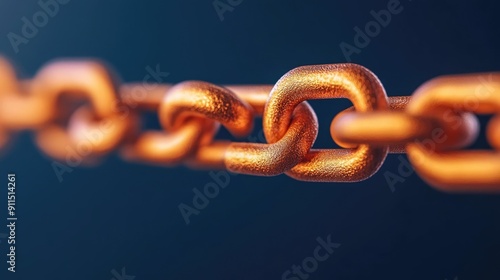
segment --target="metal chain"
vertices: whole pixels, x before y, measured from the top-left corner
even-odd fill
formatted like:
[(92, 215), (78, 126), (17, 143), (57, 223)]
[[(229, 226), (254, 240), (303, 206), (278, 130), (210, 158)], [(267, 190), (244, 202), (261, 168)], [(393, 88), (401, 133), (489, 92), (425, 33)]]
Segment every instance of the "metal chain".
[[(88, 60), (55, 61), (42, 68), (32, 80), (19, 81), (10, 63), (0, 58), (0, 147), (5, 147), (14, 132), (22, 130), (34, 130), (36, 144), (47, 155), (57, 160), (67, 160), (69, 150), (77, 150), (90, 163), (115, 150), (126, 160), (165, 165), (185, 164), (195, 168), (226, 169), (233, 172), (264, 176), (271, 176), (284, 173), (298, 180), (322, 182), (354, 182), (367, 179), (379, 170), (388, 153), (407, 153), (410, 161), (418, 174), (432, 186), (445, 191), (500, 191), (500, 77), (498, 73), (449, 76), (434, 79), (419, 87), (412, 96), (388, 97), (379, 79), (366, 68), (353, 64), (338, 64), (299, 67), (287, 73), (275, 85), (221, 86), (199, 81), (188, 81), (176, 85), (158, 84), (132, 84), (118, 85), (113, 74), (102, 62)], [(338, 114), (331, 123), (330, 130), (333, 140), (343, 149), (312, 149), (318, 133), (318, 122), (315, 113), (306, 99), (348, 98), (354, 106)], [(267, 143), (246, 143), (215, 140), (214, 136), (222, 124), (233, 136), (240, 137), (250, 135), (255, 117), (262, 117), (263, 129)], [(487, 129), (487, 139), (495, 151), (461, 151), (478, 137), (478, 120), (473, 113), (494, 115)], [(157, 113), (162, 131), (141, 131), (140, 116), (148, 112)]]

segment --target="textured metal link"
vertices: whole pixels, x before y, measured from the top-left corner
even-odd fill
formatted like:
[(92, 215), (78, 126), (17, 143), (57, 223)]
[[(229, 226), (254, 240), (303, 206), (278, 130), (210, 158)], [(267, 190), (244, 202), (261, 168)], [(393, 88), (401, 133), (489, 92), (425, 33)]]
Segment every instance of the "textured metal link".
[[(88, 60), (69, 60), (52, 62), (42, 68), (32, 80), (18, 80), (10, 63), (0, 57), (0, 148), (5, 147), (17, 131), (28, 130), (35, 132), (35, 142), (44, 153), (57, 160), (67, 160), (69, 151), (76, 150), (85, 157), (85, 162), (91, 163), (116, 150), (125, 160), (164, 165), (184, 164), (194, 168), (225, 169), (233, 172), (264, 176), (272, 176), (284, 173), (298, 180), (324, 182), (354, 182), (367, 179), (379, 170), (388, 153), (406, 153), (418, 174), (431, 185), (445, 191), (470, 191), (485, 192), (500, 191), (500, 78), (500, 74), (478, 74), (441, 77), (424, 84), (412, 96), (388, 97), (379, 79), (366, 68), (353, 64), (338, 64), (299, 67), (286, 74), (274, 85), (247, 85), (221, 86), (199, 81), (188, 81), (176, 85), (160, 84), (149, 86), (142, 84), (118, 84), (113, 73), (101, 62)], [(348, 98), (354, 105), (333, 117), (330, 129), (331, 137), (342, 149), (313, 149), (319, 128), (315, 113), (306, 99)], [(216, 140), (215, 136), (222, 124), (235, 138), (249, 137), (257, 117), (262, 117), (263, 129), (267, 143), (251, 143)], [(479, 132), (479, 122), (473, 113), (494, 115), (487, 127), (487, 139), (495, 151), (459, 151), (474, 142)], [(161, 131), (145, 130), (141, 128), (141, 116), (148, 112), (156, 113), (161, 125)]]
[[(299, 104), (307, 99), (347, 98), (352, 101), (356, 110), (363, 112), (379, 110), (386, 110), (388, 106), (387, 96), (382, 85), (375, 75), (362, 66), (351, 64), (337, 64), (335, 65), (307, 66), (294, 69), (281, 78), (273, 89), (266, 105), (263, 123), (266, 139), (272, 143), (277, 141), (282, 137), (291, 118), (292, 110)], [(387, 146), (376, 147), (369, 145), (361, 144), (355, 149), (341, 149), (323, 150), (309, 149), (302, 157), (302, 161), (293, 164), (290, 170), (286, 174), (299, 180), (310, 181), (343, 182), (354, 182), (366, 179), (373, 175), (380, 167), (385, 159), (388, 150)]]

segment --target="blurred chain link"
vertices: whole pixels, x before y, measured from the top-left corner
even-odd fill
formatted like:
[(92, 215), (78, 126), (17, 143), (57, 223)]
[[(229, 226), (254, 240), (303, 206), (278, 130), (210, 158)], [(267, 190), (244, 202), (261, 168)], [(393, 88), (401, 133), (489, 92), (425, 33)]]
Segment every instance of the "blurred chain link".
[[(337, 64), (299, 67), (287, 73), (275, 85), (221, 86), (198, 81), (188, 81), (176, 85), (158, 84), (118, 84), (114, 74), (102, 62), (89, 60), (63, 60), (51, 62), (41, 69), (32, 80), (18, 80), (11, 64), (2, 58), (0, 64), (0, 147), (5, 147), (15, 132), (28, 129), (35, 133), (35, 142), (44, 153), (56, 160), (63, 161), (67, 159), (69, 150), (77, 150), (89, 164), (116, 149), (125, 160), (164, 165), (184, 164), (194, 168), (226, 169), (233, 172), (264, 176), (271, 176), (284, 173), (298, 180), (322, 182), (354, 182), (367, 179), (379, 170), (388, 153), (407, 153), (416, 172), (429, 184), (441, 190), (489, 192), (500, 190), (500, 73), (449, 76), (437, 78), (420, 86), (412, 96), (388, 97), (379, 79), (366, 68), (353, 64)], [(354, 106), (335, 115), (330, 127), (331, 137), (342, 149), (313, 149), (319, 128), (316, 116), (307, 99), (348, 98)], [(263, 131), (268, 143), (249, 143), (224, 141), (214, 139), (221, 124), (235, 137), (249, 136), (256, 117), (262, 117)], [(474, 142), (479, 132), (479, 122), (473, 113), (494, 115), (487, 128), (487, 139), (495, 151), (458, 151)], [(163, 129), (156, 131), (141, 129), (141, 116), (149, 112), (156, 113)]]

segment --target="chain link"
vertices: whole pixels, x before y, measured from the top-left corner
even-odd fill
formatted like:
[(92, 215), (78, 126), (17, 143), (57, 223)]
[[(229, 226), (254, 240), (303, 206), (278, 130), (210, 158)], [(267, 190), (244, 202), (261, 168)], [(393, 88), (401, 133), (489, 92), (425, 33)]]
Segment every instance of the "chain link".
[[(184, 164), (194, 168), (226, 169), (233, 172), (264, 176), (272, 176), (284, 173), (298, 180), (322, 182), (354, 182), (367, 179), (379, 170), (388, 153), (406, 153), (417, 173), (432, 186), (445, 191), (500, 191), (500, 74), (492, 73), (441, 77), (425, 83), (411, 96), (388, 97), (379, 79), (366, 68), (353, 64), (337, 64), (299, 67), (287, 73), (274, 85), (220, 86), (198, 81), (188, 81), (176, 85), (158, 84), (118, 84), (113, 73), (102, 62), (87, 60), (68, 60), (52, 62), (42, 68), (32, 80), (18, 81), (11, 64), (2, 58), (0, 62), (0, 147), (5, 147), (14, 133), (23, 130), (34, 131), (36, 144), (47, 155), (57, 160), (66, 160), (70, 150), (77, 150), (89, 164), (116, 150), (125, 160), (164, 165)], [(342, 149), (312, 149), (319, 130), (316, 114), (306, 101), (308, 99), (348, 98), (354, 105), (334, 116), (330, 127), (331, 137)], [(262, 117), (263, 131), (268, 143), (249, 143), (224, 141), (214, 139), (221, 124), (235, 137), (249, 136), (256, 117)], [(487, 139), (495, 151), (459, 151), (474, 142), (479, 132), (479, 121), (473, 113), (494, 115), (487, 128)], [(156, 131), (141, 130), (141, 116), (148, 112), (156, 113), (163, 129)]]

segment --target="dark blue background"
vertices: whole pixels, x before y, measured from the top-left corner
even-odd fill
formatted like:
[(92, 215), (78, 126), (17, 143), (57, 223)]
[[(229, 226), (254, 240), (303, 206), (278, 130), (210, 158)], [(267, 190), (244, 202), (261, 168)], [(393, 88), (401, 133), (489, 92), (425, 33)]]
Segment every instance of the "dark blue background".
[[(7, 274), (5, 239), (0, 244), (0, 269), (1, 279), (112, 279), (111, 270), (124, 268), (138, 279), (281, 279), (282, 273), (312, 254), (317, 238), (331, 235), (332, 241), (342, 244), (327, 261), (321, 263), (310, 279), (485, 279), (500, 279), (500, 197), (492, 195), (451, 195), (438, 192), (424, 183), (414, 173), (392, 193), (383, 176), (384, 171), (397, 172), (398, 156), (390, 156), (378, 174), (364, 182), (352, 184), (298, 182), (285, 176), (267, 177), (238, 176), (197, 216), (193, 216), (187, 227), (178, 209), (179, 202), (191, 204), (192, 188), (201, 188), (212, 180), (206, 171), (195, 171), (184, 168), (162, 168), (124, 162), (114, 154), (97, 168), (78, 168), (59, 183), (51, 166), (52, 160), (43, 156), (33, 144), (29, 132), (17, 138), (14, 146), (0, 160), (1, 177), (8, 171), (16, 171), (18, 184), (17, 274)], [(0, 0), (0, 51), (17, 64), (21, 77), (31, 77), (46, 61), (60, 57), (96, 57), (104, 59), (116, 68), (124, 81), (141, 80), (147, 73), (144, 67), (159, 64), (162, 70), (170, 72), (168, 82), (198, 79), (220, 84), (237, 83), (274, 83), (288, 70), (301, 65), (346, 62), (338, 44), (344, 41), (352, 44), (355, 26), (363, 27), (371, 19), (369, 11), (384, 9), (389, 1), (245, 0), (220, 22), (210, 0), (142, 1), (70, 0), (16, 55), (6, 36), (8, 32), (20, 33), (22, 16), (30, 17), (41, 9), (35, 1)], [(433, 77), (444, 74), (500, 70), (499, 1), (402, 1), (403, 9), (360, 54), (352, 55), (353, 62), (366, 66), (378, 75), (390, 95), (409, 95), (420, 84)], [(311, 101), (317, 112), (321, 129), (316, 147), (333, 147), (328, 130), (331, 118), (350, 103), (346, 101)], [(5, 218), (6, 177), (1, 192), (1, 219)]]

